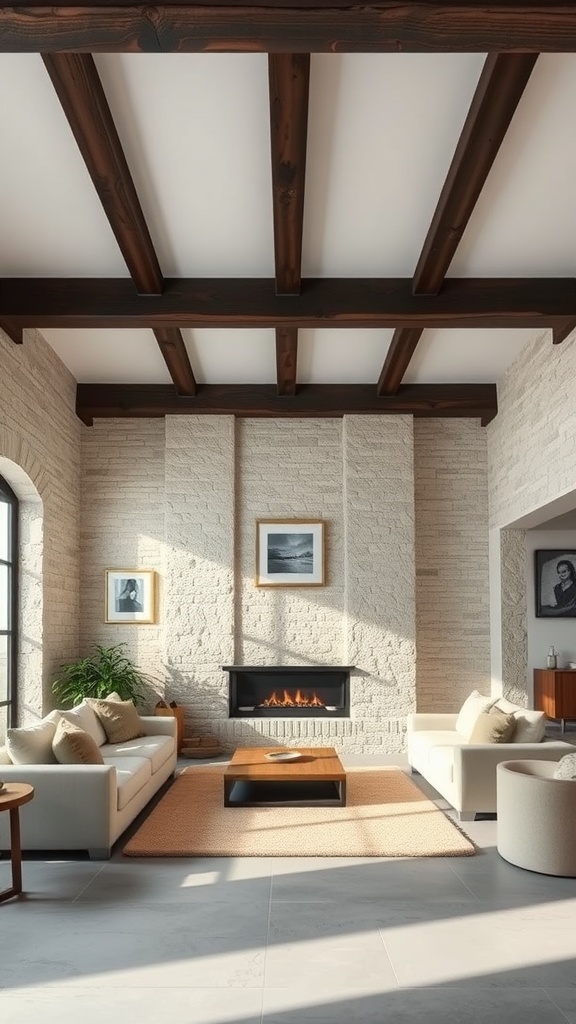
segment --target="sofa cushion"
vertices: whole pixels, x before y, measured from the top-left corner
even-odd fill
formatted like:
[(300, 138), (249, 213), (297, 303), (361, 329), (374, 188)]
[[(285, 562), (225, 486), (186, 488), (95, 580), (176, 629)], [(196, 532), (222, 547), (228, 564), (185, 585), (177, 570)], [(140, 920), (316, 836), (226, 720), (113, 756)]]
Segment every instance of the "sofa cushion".
[(99, 747), (106, 742), (106, 734), (94, 710), (88, 704), (85, 699), (77, 706), (69, 710), (60, 710), (60, 714), (62, 718), (75, 725), (90, 735)]
[(174, 737), (159, 735), (157, 736), (147, 736), (116, 744), (106, 744), (101, 748), (101, 752), (104, 757), (145, 757), (151, 761), (152, 775), (164, 764), (173, 753), (175, 746)]
[(480, 715), (475, 724), (470, 739), (470, 744), (477, 744), (506, 743), (510, 742), (515, 731), (517, 722), (513, 714), (506, 715), (499, 712), (494, 713), (494, 707), (489, 712)]
[(23, 727), (7, 729), (6, 746), (9, 757), (14, 764), (53, 764), (57, 762), (52, 750), (52, 743), (60, 716), (56, 710), (34, 725)]
[(495, 707), (505, 713), (512, 713), (518, 722), (511, 743), (529, 743), (540, 742), (545, 738), (546, 718), (545, 712), (526, 709), (503, 698), (499, 698), (496, 702)]
[(458, 714), (455, 725), (455, 729), (459, 733), (467, 740), (469, 740), (476, 721), (480, 714), (487, 713), (497, 699), (480, 694), (478, 690), (474, 690), (465, 701)]
[(94, 710), (102, 725), (109, 743), (122, 743), (145, 735), (140, 718), (133, 702), (129, 701), (106, 700), (89, 698), (88, 702), (90, 706)]
[(59, 764), (103, 764), (104, 762), (98, 746), (94, 739), (85, 731), (63, 718), (58, 723), (52, 745), (53, 752)]
[(11, 764), (13, 763), (8, 753), (6, 746), (0, 746), (0, 764)]
[(449, 748), (466, 745), (467, 741), (460, 735), (452, 730), (424, 730), (412, 732), (409, 736), (409, 745), (411, 757), (420, 764), (428, 764), (432, 750), (441, 746)]
[(554, 772), (554, 778), (564, 780), (576, 780), (576, 753), (570, 753), (560, 759)]
[(104, 764), (115, 766), (117, 779), (117, 810), (122, 810), (142, 788), (146, 786), (152, 775), (150, 759), (140, 757), (120, 757), (104, 755)]

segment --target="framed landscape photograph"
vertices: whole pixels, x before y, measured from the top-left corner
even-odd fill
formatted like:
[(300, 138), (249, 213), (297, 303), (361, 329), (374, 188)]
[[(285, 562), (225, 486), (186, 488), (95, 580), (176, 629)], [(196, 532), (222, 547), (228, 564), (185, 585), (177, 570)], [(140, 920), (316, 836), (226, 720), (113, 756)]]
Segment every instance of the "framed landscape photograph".
[(536, 617), (576, 617), (576, 550), (554, 549), (545, 549), (535, 551), (536, 613)]
[(316, 520), (268, 520), (256, 522), (256, 586), (265, 587), (280, 586), (285, 587), (324, 586), (324, 522)]
[(156, 599), (155, 572), (150, 570), (134, 569), (106, 569), (105, 574), (105, 623), (145, 624), (155, 623), (156, 618)]

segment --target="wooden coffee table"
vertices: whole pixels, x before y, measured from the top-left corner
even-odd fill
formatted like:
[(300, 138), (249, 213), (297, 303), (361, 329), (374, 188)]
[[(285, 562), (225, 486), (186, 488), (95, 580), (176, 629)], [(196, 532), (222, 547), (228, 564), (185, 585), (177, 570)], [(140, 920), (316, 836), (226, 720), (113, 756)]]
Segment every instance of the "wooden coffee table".
[(335, 749), (330, 747), (320, 748), (285, 748), (299, 753), (299, 759), (274, 763), (266, 758), (266, 754), (282, 752), (283, 748), (274, 747), (270, 748), (237, 748), (224, 775), (224, 803), (225, 807), (257, 806), (346, 806), (346, 774)]

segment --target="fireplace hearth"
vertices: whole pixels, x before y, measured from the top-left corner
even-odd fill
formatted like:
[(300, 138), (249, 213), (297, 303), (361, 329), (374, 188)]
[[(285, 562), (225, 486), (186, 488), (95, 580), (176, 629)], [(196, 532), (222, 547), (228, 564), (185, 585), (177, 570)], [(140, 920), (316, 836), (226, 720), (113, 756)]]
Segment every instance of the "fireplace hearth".
[(327, 718), (350, 717), (350, 673), (355, 666), (223, 666), (223, 670), (229, 673), (229, 718), (269, 718), (288, 717)]

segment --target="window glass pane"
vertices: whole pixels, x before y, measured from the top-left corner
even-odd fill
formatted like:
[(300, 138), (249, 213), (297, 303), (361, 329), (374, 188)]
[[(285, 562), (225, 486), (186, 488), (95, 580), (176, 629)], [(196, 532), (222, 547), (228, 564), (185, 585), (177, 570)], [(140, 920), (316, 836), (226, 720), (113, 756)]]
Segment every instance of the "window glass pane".
[(9, 592), (9, 570), (7, 566), (0, 564), (0, 630), (7, 630), (9, 627), (8, 614)]
[(7, 636), (0, 635), (0, 701), (5, 701), (8, 697), (8, 662), (9, 640)]
[(8, 560), (9, 554), (9, 550), (8, 546), (9, 542), (9, 521), (10, 507), (0, 496), (0, 559)]

